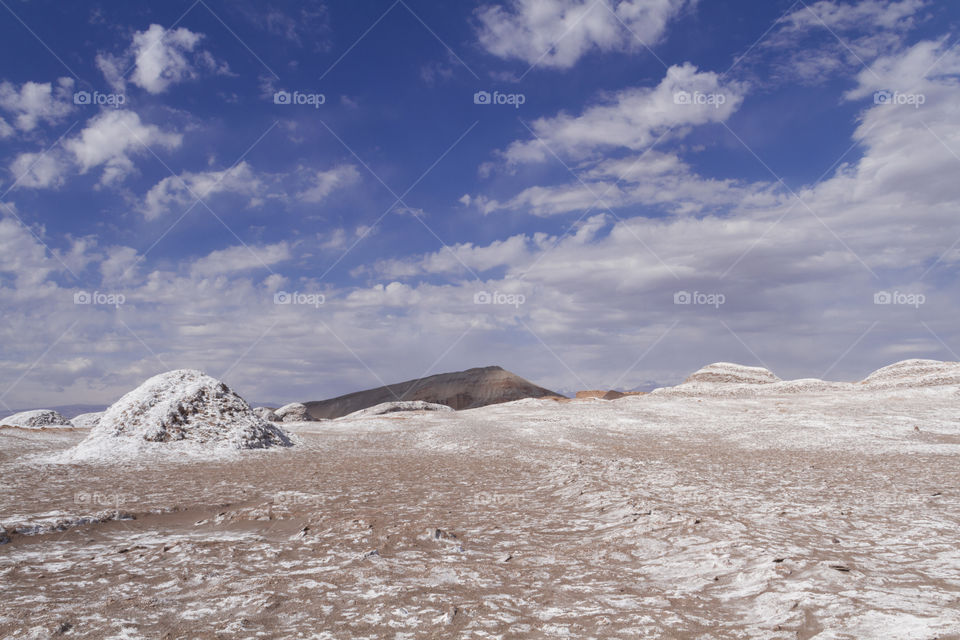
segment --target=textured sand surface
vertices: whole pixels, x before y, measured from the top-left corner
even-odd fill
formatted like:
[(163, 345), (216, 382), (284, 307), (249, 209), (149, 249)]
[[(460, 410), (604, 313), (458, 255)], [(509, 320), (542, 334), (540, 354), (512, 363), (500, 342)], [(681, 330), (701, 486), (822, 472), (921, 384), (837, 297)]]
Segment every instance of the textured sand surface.
[(299, 440), (297, 447), (243, 452), (234, 460), (177, 463), (161, 459), (90, 465), (48, 465), (31, 462), (80, 441), (83, 431), (0, 429), (0, 511), (10, 542), (0, 545), (0, 638), (182, 638), (918, 638), (960, 638), (960, 398), (951, 386), (928, 389), (784, 394), (759, 397), (646, 396), (566, 402), (533, 399), (456, 413), (413, 413), (285, 425)]

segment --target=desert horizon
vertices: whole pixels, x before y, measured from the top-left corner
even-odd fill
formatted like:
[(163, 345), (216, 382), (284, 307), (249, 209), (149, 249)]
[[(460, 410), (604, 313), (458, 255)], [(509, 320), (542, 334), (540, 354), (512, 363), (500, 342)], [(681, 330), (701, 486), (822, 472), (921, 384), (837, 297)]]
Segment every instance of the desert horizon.
[[(535, 397), (503, 399), (477, 391), (491, 380), (455, 377), (456, 383), (421, 387), (453, 398), (482, 397), (491, 403), (459, 410), (429, 401), (397, 399), (329, 419), (311, 417), (305, 404), (253, 409), (231, 388), (197, 371), (181, 370), (153, 376), (102, 413), (67, 420), (47, 410), (22, 414), (21, 425), (0, 425), (0, 470), (5, 480), (0, 536), (7, 613), (0, 616), (0, 631), (10, 637), (57, 635), (88, 637), (381, 637), (398, 633), (421, 637), (521, 636), (814, 638), (827, 633), (853, 637), (949, 637), (960, 624), (955, 534), (958, 523), (955, 458), (960, 426), (953, 410), (960, 398), (960, 364), (918, 359), (896, 362), (855, 383), (780, 379), (766, 369), (719, 362), (703, 367), (677, 386), (617, 397), (562, 398), (531, 384)], [(495, 385), (498, 392), (515, 396), (516, 386)]]

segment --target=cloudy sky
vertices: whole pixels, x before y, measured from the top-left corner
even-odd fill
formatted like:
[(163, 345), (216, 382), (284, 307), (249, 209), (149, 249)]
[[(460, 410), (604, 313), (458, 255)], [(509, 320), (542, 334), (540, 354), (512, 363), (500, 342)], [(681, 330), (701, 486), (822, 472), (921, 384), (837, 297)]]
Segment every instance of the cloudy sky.
[(960, 360), (957, 271), (960, 249), (960, 5), (940, 0), (435, 0), (272, 2), (210, 0), (112, 3), (0, 0), (0, 409), (110, 402), (154, 373), (189, 366), (223, 378), (250, 401), (313, 400), (428, 374), (496, 363), (552, 389), (639, 388), (675, 383), (702, 365), (719, 360), (766, 366), (781, 376), (858, 380), (875, 368), (909, 357)]

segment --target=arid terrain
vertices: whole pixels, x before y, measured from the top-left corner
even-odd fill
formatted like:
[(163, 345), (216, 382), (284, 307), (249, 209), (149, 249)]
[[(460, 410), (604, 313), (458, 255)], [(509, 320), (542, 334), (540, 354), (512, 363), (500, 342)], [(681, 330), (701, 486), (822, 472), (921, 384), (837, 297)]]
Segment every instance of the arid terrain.
[(609, 401), (530, 399), (461, 412), (420, 412), (283, 425), (296, 442), (294, 447), (244, 451), (212, 461), (185, 461), (159, 455), (86, 464), (49, 464), (50, 456), (79, 442), (85, 430), (0, 428), (0, 513), (10, 541), (0, 547), (0, 638), (784, 638), (960, 638), (960, 396), (953, 386), (869, 390), (781, 390), (763, 394), (657, 393)]

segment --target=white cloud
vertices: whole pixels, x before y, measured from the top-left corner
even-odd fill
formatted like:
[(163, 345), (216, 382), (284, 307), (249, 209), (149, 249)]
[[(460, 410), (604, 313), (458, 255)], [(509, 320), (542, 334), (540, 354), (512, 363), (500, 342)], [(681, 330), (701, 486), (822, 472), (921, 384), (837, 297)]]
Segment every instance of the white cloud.
[(595, 49), (601, 51), (637, 50), (655, 45), (662, 37), (669, 22), (685, 8), (694, 5), (696, 1), (680, 0), (511, 0), (507, 5), (485, 5), (476, 12), (480, 25), (478, 36), (479, 42), (488, 52), (499, 57), (519, 59), (527, 63), (563, 69), (571, 67), (584, 55)]
[[(32, 131), (40, 122), (55, 123), (61, 120), (74, 108), (73, 99), (74, 79), (65, 77), (59, 79), (55, 87), (50, 83), (25, 82), (19, 89), (8, 81), (0, 82), (0, 108), (12, 114), (16, 128), (25, 131)], [(0, 124), (0, 137), (7, 137), (12, 133), (8, 124), (3, 120)]]
[[(557, 361), (558, 357), (594, 387), (612, 384), (644, 354), (642, 362), (620, 384), (626, 387), (651, 379), (672, 383), (710, 360), (756, 361), (754, 352), (781, 376), (818, 376), (847, 352), (830, 377), (858, 380), (872, 369), (904, 357), (951, 357), (920, 320), (948, 345), (960, 344), (960, 288), (954, 275), (960, 263), (956, 214), (959, 209), (960, 87), (953, 73), (960, 68), (960, 53), (939, 42), (925, 42), (877, 60), (873, 73), (861, 73), (847, 99), (864, 101), (853, 138), (861, 153), (818, 185), (797, 189), (805, 205), (767, 184), (711, 179), (666, 151), (647, 153), (581, 135), (570, 154), (586, 158), (575, 166), (588, 184), (605, 185), (622, 176), (619, 197), (699, 203), (724, 203), (723, 211), (705, 210), (702, 214), (646, 217), (639, 211), (622, 212), (622, 220), (594, 214), (565, 236), (527, 231), (376, 264), (360, 275), (370, 279), (357, 286), (335, 286), (303, 276), (304, 255), (322, 242), (252, 247), (264, 262), (280, 265), (289, 257), (291, 271), (266, 277), (261, 263), (244, 247), (228, 247), (166, 270), (130, 270), (136, 251), (112, 247), (95, 260), (104, 281), (84, 283), (90, 291), (127, 272), (120, 287), (129, 300), (118, 331), (115, 309), (90, 306), (77, 311), (56, 262), (24, 228), (0, 219), (0, 292), (5, 304), (0, 340), (5, 346), (0, 381), (6, 385), (26, 374), (7, 402), (48, 402), (56, 365), (77, 375), (62, 375), (62, 402), (94, 397), (109, 401), (155, 372), (185, 365), (224, 372), (253, 344), (227, 382), (248, 397), (266, 400), (309, 400), (380, 384), (357, 358), (389, 381), (419, 376), (442, 356), (433, 372), (496, 362), (550, 388), (575, 388), (578, 384)], [(910, 80), (928, 98), (921, 107), (873, 104), (872, 91)], [(921, 309), (873, 306), (873, 293), (881, 289), (922, 292), (929, 302)], [(723, 292), (728, 303), (720, 309), (674, 306), (674, 291)], [(527, 301), (520, 308), (473, 304), (473, 295), (479, 291), (522, 291)], [(274, 305), (273, 294), (279, 289), (326, 293), (325, 306)], [(32, 372), (26, 369), (77, 318), (79, 325)], [(338, 374), (317, 383), (316, 362)], [(464, 204), (490, 203), (484, 196), (464, 198)], [(75, 249), (81, 258), (95, 251), (92, 245)], [(476, 282), (460, 261), (481, 274)], [(330, 238), (349, 241), (349, 231)]]
[(532, 125), (534, 137), (513, 142), (498, 155), (508, 168), (523, 164), (564, 161), (578, 176), (566, 184), (528, 187), (504, 203), (482, 195), (461, 197), (460, 202), (486, 214), (502, 209), (521, 211), (544, 216), (589, 209), (600, 210), (635, 204), (662, 206), (672, 213), (682, 214), (699, 213), (706, 209), (732, 206), (746, 199), (774, 202), (765, 192), (770, 186), (763, 184), (744, 186), (732, 180), (713, 180), (700, 178), (678, 155), (651, 149), (652, 145), (681, 138), (689, 133), (693, 127), (727, 120), (742, 104), (746, 87), (737, 83), (722, 83), (716, 73), (698, 71), (692, 64), (671, 67), (656, 87), (624, 90), (576, 115), (565, 113), (535, 121)]
[(311, 177), (309, 186), (298, 194), (296, 198), (304, 202), (315, 203), (323, 202), (333, 191), (355, 183), (361, 178), (358, 169), (353, 165), (347, 164), (338, 166), (326, 171), (318, 171)]
[(78, 136), (66, 141), (63, 146), (74, 155), (82, 174), (98, 166), (105, 165), (100, 184), (111, 184), (121, 180), (135, 169), (129, 155), (147, 153), (147, 147), (155, 148), (174, 149), (180, 146), (183, 137), (178, 133), (164, 131), (155, 125), (150, 125), (142, 123), (137, 113), (124, 110), (110, 110), (102, 112), (88, 122), (86, 127)]
[[(14, 279), (13, 297), (31, 299), (51, 286), (47, 279), (53, 272), (58, 270), (51, 260), (47, 258), (46, 249), (37, 239), (33, 233), (43, 236), (43, 229), (36, 230), (32, 233), (19, 222), (9, 217), (3, 217), (0, 221), (0, 275), (7, 274)], [(9, 291), (0, 286), (0, 295)], [(4, 279), (0, 276), (0, 285), (4, 283)]]
[(198, 78), (200, 74), (198, 68), (214, 73), (227, 74), (230, 70), (225, 64), (217, 62), (209, 52), (196, 48), (204, 36), (184, 28), (167, 30), (158, 24), (152, 24), (148, 29), (134, 33), (129, 51), (120, 56), (101, 54), (97, 56), (97, 65), (111, 84), (118, 90), (124, 91), (126, 80), (123, 74), (131, 67), (130, 81), (152, 94), (164, 93), (171, 85)]
[[(510, 165), (549, 160), (556, 154), (562, 157), (581, 158), (595, 152), (621, 147), (641, 151), (663, 135), (676, 137), (684, 133), (686, 127), (724, 121), (738, 109), (743, 100), (744, 88), (736, 83), (722, 84), (717, 73), (698, 71), (696, 67), (688, 63), (681, 66), (671, 66), (662, 81), (655, 88), (637, 88), (621, 91), (605, 102), (590, 107), (578, 116), (563, 113), (551, 118), (542, 118), (534, 121), (531, 127), (535, 135), (532, 139), (514, 142), (501, 155)], [(687, 96), (691, 99), (691, 104), (680, 104)]]
[(64, 160), (58, 152), (51, 151), (46, 153), (23, 153), (17, 156), (10, 166), (9, 170), (14, 179), (15, 187), (32, 188), (59, 188), (64, 182), (64, 176), (69, 168), (69, 163)]
[(903, 48), (906, 36), (920, 23), (918, 14), (931, 4), (926, 0), (861, 0), (857, 2), (838, 2), (834, 0), (821, 0), (815, 3), (803, 6), (782, 17), (745, 64), (740, 65), (736, 71), (754, 75), (758, 81), (767, 84), (778, 82), (817, 85), (840, 73), (855, 74), (879, 56), (893, 54)]
[(165, 178), (151, 188), (145, 197), (142, 209), (146, 220), (154, 220), (175, 208), (184, 209), (198, 199), (204, 200), (209, 197), (221, 193), (235, 193), (255, 199), (263, 193), (266, 185), (255, 173), (250, 165), (244, 161), (229, 169), (194, 173), (190, 172)]
[(810, 5), (799, 8), (781, 19), (780, 23), (789, 29), (802, 30), (812, 28), (825, 28), (845, 30), (870, 28), (875, 27), (884, 29), (903, 30), (912, 27), (916, 13), (930, 4), (927, 0), (863, 0), (853, 3), (840, 3), (833, 0), (821, 0)]
[(365, 225), (359, 225), (351, 231), (341, 227), (332, 230), (322, 234), (318, 234), (319, 247), (323, 250), (328, 251), (341, 251), (351, 246), (359, 240), (366, 238), (375, 233), (375, 228)]
[(214, 195), (227, 193), (240, 195), (249, 198), (248, 206), (259, 206), (266, 200), (282, 203), (299, 202), (313, 204), (323, 201), (335, 191), (356, 183), (360, 176), (355, 166), (349, 164), (336, 166), (328, 170), (309, 169), (302, 166), (287, 174), (271, 174), (257, 171), (246, 162), (242, 162), (231, 169), (200, 172), (187, 172), (165, 178), (151, 188), (145, 197), (141, 209), (148, 220), (156, 219), (174, 209), (183, 209), (192, 204), (196, 198), (205, 199)]
[(257, 246), (238, 246), (214, 251), (192, 263), (191, 272), (194, 276), (209, 277), (268, 267), (290, 259), (291, 253), (289, 245), (284, 241), (276, 244)]
[(113, 285), (129, 281), (136, 276), (136, 268), (142, 259), (136, 250), (130, 247), (116, 246), (107, 249), (105, 255), (100, 263), (99, 268), (104, 282)]

